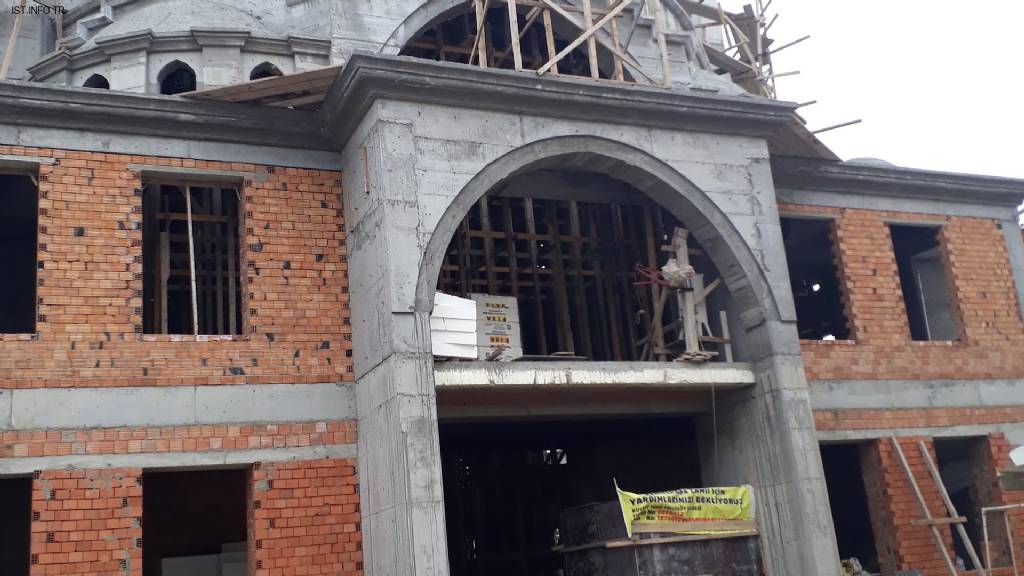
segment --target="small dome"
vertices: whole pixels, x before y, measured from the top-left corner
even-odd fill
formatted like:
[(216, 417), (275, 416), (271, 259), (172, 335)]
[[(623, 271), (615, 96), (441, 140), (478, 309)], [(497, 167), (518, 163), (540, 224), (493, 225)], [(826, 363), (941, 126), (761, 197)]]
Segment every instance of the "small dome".
[(854, 164), (878, 167), (888, 167), (893, 168), (898, 167), (894, 164), (880, 158), (864, 157), (847, 160), (845, 163), (850, 164)]

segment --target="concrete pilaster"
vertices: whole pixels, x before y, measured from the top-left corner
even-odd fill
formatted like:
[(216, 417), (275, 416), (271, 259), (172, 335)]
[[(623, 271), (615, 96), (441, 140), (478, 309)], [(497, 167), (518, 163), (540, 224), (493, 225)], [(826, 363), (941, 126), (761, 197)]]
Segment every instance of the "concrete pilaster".
[(448, 574), (439, 443), (427, 314), (412, 312), (420, 253), (417, 231), (417, 194), (410, 156), (414, 151), (409, 125), (382, 121), (372, 126), (362, 139), (354, 140), (343, 154), (344, 165), (358, 167), (345, 172), (346, 216), (349, 228), (348, 249), (351, 269), (365, 271), (350, 277), (359, 429), (359, 472), (365, 570), (369, 576), (442, 576)]

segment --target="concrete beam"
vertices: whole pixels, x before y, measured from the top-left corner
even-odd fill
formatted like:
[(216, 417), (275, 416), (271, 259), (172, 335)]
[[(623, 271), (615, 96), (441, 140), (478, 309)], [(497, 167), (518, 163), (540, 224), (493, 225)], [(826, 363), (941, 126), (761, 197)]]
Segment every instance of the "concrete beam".
[(997, 380), (822, 380), (809, 382), (813, 410), (897, 409), (924, 408), (1024, 406), (1024, 390), (1019, 379)]
[(702, 365), (675, 363), (633, 362), (461, 362), (448, 364), (435, 364), (435, 384), (439, 389), (454, 388), (503, 388), (516, 387), (549, 388), (663, 387), (685, 390), (706, 390), (714, 386), (724, 389), (741, 388), (755, 384), (755, 376), (749, 364), (739, 363), (709, 363)]
[(354, 391), (351, 384), (328, 383), (307, 385), (261, 385), (30, 389), (0, 390), (0, 430), (81, 429), (132, 426), (173, 426), (259, 422), (297, 422), (354, 419), (356, 415)]
[(281, 462), (301, 460), (313, 460), (333, 458), (352, 459), (357, 457), (356, 444), (226, 451), (100, 455), (62, 456), (0, 459), (0, 476), (32, 474), (36, 470), (73, 469), (103, 469), (129, 467), (170, 469), (248, 465), (258, 462)]

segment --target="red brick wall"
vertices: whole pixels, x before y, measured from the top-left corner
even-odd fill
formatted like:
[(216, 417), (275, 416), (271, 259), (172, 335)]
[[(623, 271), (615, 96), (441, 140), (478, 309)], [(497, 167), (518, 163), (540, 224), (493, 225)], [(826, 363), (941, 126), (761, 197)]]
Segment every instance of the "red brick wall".
[(342, 459), (325, 460), (262, 464), (254, 467), (251, 499), (250, 540), (250, 574), (256, 576), (331, 575), (362, 576), (362, 544), (359, 507), (358, 484), (354, 460)]
[[(836, 208), (782, 205), (783, 212), (830, 215), (836, 218), (837, 260), (843, 264), (838, 268), (853, 339), (839, 342), (803, 341), (802, 349), (808, 379), (934, 379), (945, 378), (974, 379), (1020, 377), (1024, 372), (1024, 333), (1003, 235), (996, 220)], [(888, 225), (888, 221), (944, 221), (939, 240), (952, 285), (950, 291), (962, 336), (959, 342), (915, 342), (911, 339)]]
[(141, 469), (120, 469), (60, 471), (49, 470), (39, 473), (33, 483), (31, 543), (31, 575), (122, 576), (142, 576), (142, 551), (140, 547), (142, 507), (142, 494), (138, 479)]
[[(0, 335), (0, 387), (136, 386), (255, 383), (309, 383), (351, 380), (347, 269), (339, 172), (162, 158), (1, 146), (0, 154), (50, 157), (57, 162), (39, 166), (40, 213), (39, 218), (38, 322), (36, 335)], [(245, 335), (195, 342), (193, 337), (141, 335), (142, 273), (140, 172), (129, 169), (129, 163), (266, 174), (266, 180), (244, 182), (243, 295)]]

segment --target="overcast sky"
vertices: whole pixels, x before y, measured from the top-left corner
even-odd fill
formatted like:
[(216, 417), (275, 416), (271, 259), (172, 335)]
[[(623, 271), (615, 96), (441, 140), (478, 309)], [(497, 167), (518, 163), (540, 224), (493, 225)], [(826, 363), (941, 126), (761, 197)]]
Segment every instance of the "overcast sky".
[[(955, 2), (950, 0), (774, 0), (768, 12), (781, 15), (770, 31), (778, 46), (808, 34), (813, 37), (774, 56), (776, 73), (797, 70), (802, 74), (778, 79), (779, 99), (803, 102), (817, 99), (818, 103), (801, 110), (812, 130), (859, 118), (864, 123), (821, 134), (820, 138), (842, 158), (875, 157), (908, 167), (1024, 178), (1024, 64), (1019, 37), (1024, 26), (1024, 0), (975, 0)], [(736, 12), (752, 0), (722, 0), (726, 8)]]

